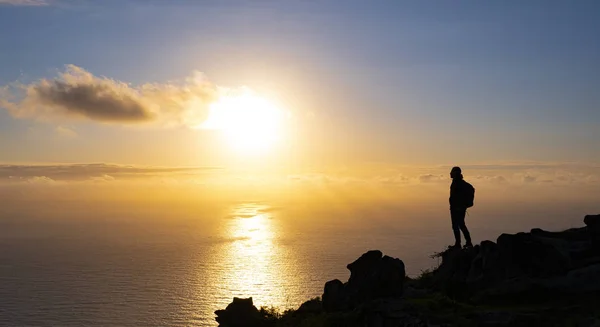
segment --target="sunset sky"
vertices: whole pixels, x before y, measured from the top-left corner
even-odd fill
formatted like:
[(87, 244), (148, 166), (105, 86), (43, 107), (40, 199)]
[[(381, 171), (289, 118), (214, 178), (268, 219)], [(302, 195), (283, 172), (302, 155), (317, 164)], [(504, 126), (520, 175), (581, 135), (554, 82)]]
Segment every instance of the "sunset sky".
[[(438, 167), (445, 178), (447, 167), (458, 164), (484, 170), (510, 169), (523, 182), (533, 169), (553, 167), (552, 176), (576, 175), (589, 182), (598, 180), (600, 104), (600, 26), (598, 1), (446, 1), (343, 1), (154, 1), (0, 0), (0, 164), (100, 164), (160, 166), (226, 167), (233, 164), (286, 167), (344, 167), (357, 165), (409, 166), (416, 171), (411, 178), (426, 178), (431, 173), (418, 171), (418, 167)], [(276, 117), (245, 110), (244, 100), (225, 118), (229, 128), (236, 128), (233, 144), (224, 138), (222, 131), (205, 125), (211, 106), (223, 99), (224, 93), (249, 94), (249, 101), (262, 101), (278, 112)], [(256, 141), (257, 133), (273, 128), (267, 148), (260, 151), (239, 151), (235, 143)], [(52, 171), (31, 172), (22, 176), (51, 178)], [(4, 167), (3, 177), (15, 175), (14, 168)], [(110, 168), (90, 175), (112, 176)], [(495, 171), (485, 178), (499, 178)]]

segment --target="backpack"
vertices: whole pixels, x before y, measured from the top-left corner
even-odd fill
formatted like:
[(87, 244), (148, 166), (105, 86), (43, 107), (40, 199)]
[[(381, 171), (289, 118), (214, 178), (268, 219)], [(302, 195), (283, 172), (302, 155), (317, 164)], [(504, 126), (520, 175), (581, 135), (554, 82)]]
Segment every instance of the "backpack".
[(464, 185), (463, 186), (464, 190), (463, 190), (465, 205), (468, 208), (472, 207), (474, 204), (475, 188), (469, 183), (465, 181), (463, 181)]

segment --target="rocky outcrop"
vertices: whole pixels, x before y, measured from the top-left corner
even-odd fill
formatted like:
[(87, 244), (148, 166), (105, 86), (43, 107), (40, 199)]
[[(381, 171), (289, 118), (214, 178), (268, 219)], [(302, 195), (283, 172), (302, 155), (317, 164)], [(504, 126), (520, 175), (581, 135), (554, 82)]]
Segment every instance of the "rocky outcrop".
[(318, 298), (316, 298), (305, 302), (301, 304), (299, 308), (297, 309), (295, 313), (300, 314), (315, 314), (319, 313), (323, 311), (322, 301)]
[(538, 295), (545, 291), (549, 292), (586, 293), (599, 291), (600, 277), (597, 266), (600, 266), (600, 257), (596, 249), (599, 235), (597, 229), (600, 229), (600, 215), (585, 217), (586, 227), (570, 229), (562, 232), (550, 232), (535, 228), (529, 233), (505, 234), (500, 235), (496, 242), (484, 241), (471, 249), (449, 249), (441, 254), (442, 264), (434, 271), (434, 287), (452, 296), (464, 299), (475, 298), (479, 301), (499, 296), (507, 296), (534, 292)]
[[(501, 234), (495, 242), (484, 241), (472, 248), (464, 249), (451, 248), (439, 254), (442, 260), (440, 266), (416, 280), (406, 278), (403, 260), (383, 255), (379, 250), (368, 251), (346, 266), (351, 275), (346, 283), (337, 279), (326, 282), (322, 298), (306, 301), (297, 310), (282, 315), (256, 309), (251, 299), (234, 298), (225, 310), (216, 310), (217, 320), (222, 327), (248, 327), (303, 326), (312, 325), (357, 327), (422, 326), (564, 326), (567, 322), (575, 326), (598, 326), (597, 304), (600, 300), (600, 215), (585, 216), (585, 227), (556, 232), (533, 229), (529, 233)], [(494, 309), (493, 302), (500, 302), (498, 308)], [(543, 302), (546, 306), (536, 306)]]
[(345, 290), (344, 283), (337, 279), (326, 282), (324, 288), (324, 292), (322, 296), (323, 309), (328, 312), (344, 310), (348, 308), (347, 299)]
[(510, 278), (523, 276), (534, 277), (550, 277), (564, 274), (570, 269), (571, 263), (570, 258), (567, 252), (562, 250), (558, 240), (535, 236), (530, 233), (519, 233), (514, 235), (508, 234), (502, 234), (497, 240), (497, 246), (499, 251), (499, 255), (505, 274), (504, 278)]
[(323, 296), (323, 307), (325, 311), (336, 311), (352, 309), (363, 303), (374, 299), (394, 297), (398, 297), (402, 295), (405, 277), (405, 267), (402, 260), (383, 255), (381, 251), (376, 250), (365, 253), (355, 261), (346, 266), (350, 271), (350, 278), (346, 283), (336, 280), (329, 281), (325, 285)]
[(221, 327), (253, 327), (264, 326), (258, 309), (253, 305), (253, 301), (251, 297), (246, 299), (234, 297), (232, 302), (223, 310), (214, 311), (217, 317), (215, 318)]

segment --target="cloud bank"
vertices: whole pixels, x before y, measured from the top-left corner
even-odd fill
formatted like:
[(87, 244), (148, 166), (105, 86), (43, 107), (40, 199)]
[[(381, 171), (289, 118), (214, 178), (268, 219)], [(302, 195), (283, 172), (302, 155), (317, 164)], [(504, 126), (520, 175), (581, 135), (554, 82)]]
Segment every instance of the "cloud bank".
[(0, 5), (4, 5), (23, 6), (45, 6), (50, 4), (45, 0), (0, 0)]
[(102, 123), (126, 125), (147, 124), (170, 127), (175, 126), (196, 127), (205, 120), (208, 114), (208, 105), (217, 98), (220, 89), (208, 81), (202, 74), (197, 72), (191, 77), (180, 83), (148, 83), (138, 86), (133, 86), (127, 83), (105, 77), (98, 77), (78, 66), (70, 65), (54, 79), (41, 79), (29, 84), (14, 83), (5, 87), (0, 90), (0, 106), (8, 110), (13, 117), (46, 120), (84, 120)]
[(197, 175), (201, 173), (217, 169), (212, 167), (150, 167), (126, 165), (106, 164), (100, 163), (98, 164), (68, 164), (46, 165), (0, 165), (0, 180), (19, 181), (66, 181), (97, 180), (110, 181), (120, 178), (128, 179), (133, 178), (171, 176), (175, 174), (182, 175)]

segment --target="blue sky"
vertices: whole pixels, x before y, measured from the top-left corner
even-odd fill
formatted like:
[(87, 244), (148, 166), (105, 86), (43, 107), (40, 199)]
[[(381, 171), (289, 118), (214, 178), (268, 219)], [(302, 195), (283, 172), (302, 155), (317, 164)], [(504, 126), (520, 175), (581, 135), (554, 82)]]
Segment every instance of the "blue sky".
[[(0, 6), (0, 83), (4, 85), (18, 80), (29, 84), (40, 78), (52, 78), (69, 63), (96, 75), (134, 84), (179, 80), (198, 70), (206, 74), (215, 84), (236, 87), (246, 84), (257, 91), (283, 98), (295, 111), (315, 113), (316, 119), (303, 128), (308, 145), (298, 152), (320, 158), (407, 163), (468, 163), (527, 160), (548, 161), (599, 161), (600, 115), (600, 4), (596, 1), (325, 1), (71, 1), (49, 0), (36, 7), (14, 0)], [(18, 119), (0, 109), (0, 162), (108, 162), (162, 164), (210, 164), (211, 147), (202, 145), (207, 139), (183, 128), (140, 131), (91, 122), (39, 122), (34, 119)], [(59, 125), (74, 131), (77, 137), (63, 138), (54, 136)], [(200, 151), (181, 151), (194, 146)]]

